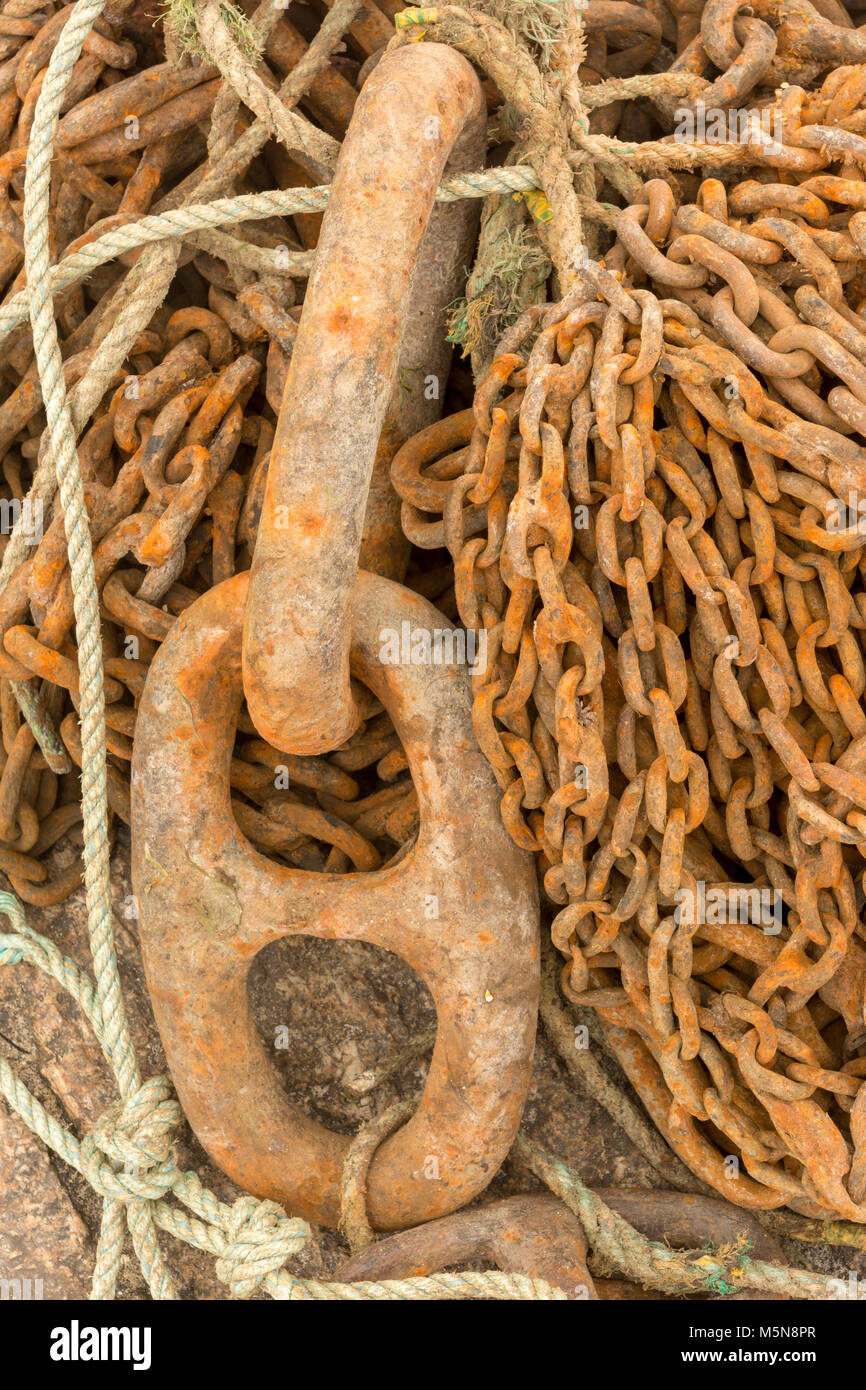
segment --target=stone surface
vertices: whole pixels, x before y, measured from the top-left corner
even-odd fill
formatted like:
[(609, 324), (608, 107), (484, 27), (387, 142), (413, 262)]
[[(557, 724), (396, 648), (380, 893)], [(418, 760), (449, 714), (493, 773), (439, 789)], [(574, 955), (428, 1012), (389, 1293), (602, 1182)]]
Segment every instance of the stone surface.
[(0, 1300), (17, 1299), (72, 1300), (86, 1298), (93, 1254), (87, 1228), (74, 1208), (51, 1163), (43, 1143), (0, 1100)]

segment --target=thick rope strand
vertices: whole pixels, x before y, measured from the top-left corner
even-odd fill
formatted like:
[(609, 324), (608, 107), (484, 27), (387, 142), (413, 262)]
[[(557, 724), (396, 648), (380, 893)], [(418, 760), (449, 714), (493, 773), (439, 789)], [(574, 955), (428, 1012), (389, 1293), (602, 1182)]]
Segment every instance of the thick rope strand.
[[(141, 1083), (117, 971), (110, 897), (105, 719), (99, 604), (86, 503), (75, 441), (75, 430), (65, 388), (62, 359), (48, 281), (50, 267), (49, 216), (51, 162), (59, 115), (68, 81), (86, 40), (106, 0), (78, 0), (52, 53), (36, 106), (26, 164), (23, 223), (26, 278), (34, 349), (55, 465), (69, 553), (80, 674), (82, 743), (82, 796), (85, 889), (89, 932), (101, 1021), (101, 1041), (123, 1101), (134, 1095)], [(153, 1298), (177, 1298), (175, 1286), (161, 1258), (148, 1209), (134, 1203), (127, 1216)], [(118, 1212), (111, 1205), (105, 1210), (94, 1281), (94, 1296), (112, 1297), (119, 1265)]]

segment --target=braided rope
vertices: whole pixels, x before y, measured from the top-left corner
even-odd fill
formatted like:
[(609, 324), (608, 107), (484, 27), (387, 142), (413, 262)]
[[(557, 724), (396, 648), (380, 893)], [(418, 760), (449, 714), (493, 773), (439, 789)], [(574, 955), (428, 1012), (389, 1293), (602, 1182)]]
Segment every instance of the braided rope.
[[(744, 1238), (726, 1245), (701, 1251), (675, 1249), (645, 1237), (581, 1181), (577, 1173), (520, 1132), (511, 1152), (542, 1180), (569, 1207), (582, 1223), (596, 1266), (613, 1269), (650, 1290), (687, 1295), (701, 1290), (726, 1297), (744, 1288), (813, 1301), (829, 1300), (827, 1277), (807, 1269), (776, 1265), (748, 1254), (749, 1241)], [(866, 1301), (866, 1290), (856, 1296)]]
[[(112, 230), (77, 251), (63, 257), (57, 265), (46, 269), (46, 298), (122, 254), (143, 245), (243, 221), (279, 215), (320, 211), (327, 207), (331, 188), (326, 186), (280, 190), (220, 199), (143, 217), (127, 226)], [(539, 188), (531, 166), (516, 166), (463, 174), (445, 180), (437, 191), (436, 201), (449, 202), (471, 197), (485, 197), (492, 193), (524, 192)], [(0, 309), (0, 344), (27, 317), (30, 290), (23, 290), (11, 297)], [(296, 264), (306, 273), (312, 264), (308, 252), (292, 257), (290, 252), (288, 265)], [(608, 221), (611, 211), (607, 205), (597, 204)]]
[(108, 885), (108, 848), (103, 804), (105, 797), (104, 698), (103, 694), (97, 593), (93, 575), (90, 533), (83, 489), (74, 442), (74, 430), (66, 396), (58, 334), (53, 316), (47, 279), (50, 265), (48, 220), (51, 158), (58, 116), (68, 77), (106, 0), (79, 0), (52, 54), (36, 107), (33, 137), (27, 154), (24, 207), (24, 250), (32, 334), (50, 437), (54, 451), (70, 557), (82, 680), (81, 716), (82, 720), (84, 832), (89, 862), (85, 877), (96, 975), (108, 1055), (122, 1094), (128, 1095), (139, 1082), (116, 972), (109, 968), (113, 944)]
[[(51, 294), (87, 276), (91, 271), (131, 249), (176, 238), (192, 238), (217, 226), (280, 213), (322, 210), (327, 204), (330, 190), (327, 185), (311, 189), (304, 188), (227, 198), (145, 217), (103, 236), (49, 268), (47, 284)], [(100, 381), (112, 374), (141, 325), (149, 301), (156, 310), (173, 272), (173, 263), (154, 258), (151, 250), (130, 273), (136, 291), (131, 302), (126, 302), (103, 347), (69, 397), (73, 420), (78, 428), (89, 416)], [(526, 192), (538, 187), (534, 170), (526, 166), (461, 175), (445, 181), (437, 193), (437, 201), (454, 201), (467, 197), (484, 197), (491, 192)], [(278, 253), (236, 243), (241, 255), (257, 269), (288, 273), (309, 274), (314, 252)], [(0, 564), (0, 593), (25, 557), (28, 543), (25, 523), (16, 524)], [(0, 345), (29, 314), (29, 290), (25, 288), (0, 308)], [(38, 466), (28, 496), (47, 505), (53, 496), (54, 459), (49, 449)], [(591, 200), (581, 200), (581, 212), (613, 226), (618, 210)]]
[(353, 1254), (373, 1244), (376, 1238), (367, 1217), (367, 1179), (371, 1163), (380, 1144), (410, 1118), (415, 1108), (415, 1102), (399, 1101), (363, 1125), (352, 1141), (343, 1163), (341, 1179), (341, 1207), (339, 1227), (347, 1240)]
[(218, 0), (204, 0), (196, 9), (195, 19), (198, 36), (209, 59), (219, 70), (226, 82), (263, 124), (271, 135), (279, 139), (289, 151), (304, 150), (321, 163), (332, 167), (339, 152), (339, 142), (286, 106), (278, 93), (270, 90), (241, 52), (222, 15), (222, 6)]
[[(56, 471), (69, 555), (81, 682), (83, 855), (88, 924), (100, 1012), (99, 1038), (124, 1102), (136, 1092), (142, 1083), (131, 1039), (116, 963), (110, 896), (105, 722), (99, 601), (92, 556), (90, 529), (75, 442), (76, 435), (65, 387), (59, 339), (50, 296), (49, 204), (51, 164), (59, 115), (69, 78), (87, 37), (105, 5), (105, 0), (78, 0), (53, 50), (36, 106), (26, 165), (23, 223), (26, 278), (33, 342)], [(134, 1201), (128, 1209), (128, 1222), (136, 1251), (154, 1299), (178, 1297), (160, 1254), (147, 1204)], [(111, 1298), (116, 1284), (122, 1245), (122, 1209), (116, 1201), (105, 1201), (92, 1296)]]
[[(95, 337), (94, 344), (99, 346), (83, 375), (69, 393), (69, 405), (76, 435), (80, 434), (121, 366), (137, 336), (149, 323), (167, 293), (174, 275), (180, 247), (172, 242), (161, 242), (147, 248), (121, 284), (110, 305), (112, 322), (101, 342)], [(34, 503), (38, 500), (46, 511), (53, 500), (56, 484), (56, 468), (50, 444), (39, 458), (28, 496)], [(19, 521), (14, 528), (0, 564), (0, 592), (9, 576), (26, 557), (29, 547), (26, 525)]]

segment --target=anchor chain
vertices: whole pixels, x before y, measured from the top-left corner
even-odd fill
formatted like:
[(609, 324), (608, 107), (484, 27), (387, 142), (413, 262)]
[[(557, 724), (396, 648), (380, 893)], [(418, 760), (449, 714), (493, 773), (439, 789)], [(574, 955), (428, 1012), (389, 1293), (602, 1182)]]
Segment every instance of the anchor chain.
[[(677, 202), (668, 184), (653, 179), (618, 217), (615, 247), (561, 303), (531, 307), (505, 337), (470, 410), (430, 427), (401, 449), (392, 471), (408, 536), (420, 547), (447, 546), (454, 563), (456, 600), (465, 625), (485, 631), (492, 660), (475, 680), (474, 729), (500, 785), (502, 817), (516, 843), (536, 853), (568, 999), (599, 1011), (612, 1047), (664, 1136), (694, 1172), (730, 1200), (759, 1209), (787, 1205), (810, 1216), (866, 1219), (864, 1100), (864, 836), (862, 594), (866, 452), (855, 437), (866, 400), (866, 333), (860, 313), (859, 181), (813, 171), (832, 157), (810, 153), (797, 183), (702, 181), (693, 202)], [(801, 92), (789, 87), (783, 101), (793, 158), (780, 166), (800, 175)], [(822, 96), (836, 101), (839, 84), (831, 77)]]

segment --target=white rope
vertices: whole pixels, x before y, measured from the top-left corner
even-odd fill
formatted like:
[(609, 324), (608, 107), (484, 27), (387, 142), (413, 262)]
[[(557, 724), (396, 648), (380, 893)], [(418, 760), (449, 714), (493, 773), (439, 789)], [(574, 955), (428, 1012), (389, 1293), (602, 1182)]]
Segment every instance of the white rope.
[[(143, 217), (126, 226), (112, 230), (79, 250), (63, 257), (59, 263), (47, 270), (47, 291), (54, 293), (85, 277), (95, 269), (126, 252), (146, 244), (243, 221), (297, 213), (320, 211), (327, 207), (330, 189), (325, 185), (320, 187), (279, 190), (221, 199)], [(447, 202), (497, 193), (533, 191), (539, 187), (536, 175), (529, 165), (463, 174), (444, 181), (437, 191), (436, 201)], [(28, 316), (28, 289), (11, 297), (0, 309), (0, 344)], [(312, 254), (286, 252), (285, 265), (307, 272), (312, 265)], [(281, 257), (275, 260), (275, 268), (279, 268)]]
[[(122, 1243), (124, 1212), (132, 1230), (137, 1255), (153, 1288), (158, 1250), (153, 1239), (154, 1226), (216, 1258), (215, 1274), (241, 1299), (260, 1289), (279, 1301), (374, 1301), (484, 1298), (562, 1301), (566, 1293), (542, 1280), (496, 1271), (347, 1284), (299, 1278), (284, 1268), (285, 1261), (303, 1250), (310, 1233), (304, 1220), (289, 1217), (277, 1204), (246, 1196), (227, 1206), (190, 1171), (180, 1171), (175, 1164), (171, 1138), (183, 1115), (166, 1077), (153, 1077), (99, 1119), (81, 1142), (50, 1115), (0, 1056), (0, 1093), (22, 1120), (55, 1154), (81, 1174), (103, 1198), (110, 1217), (103, 1220), (97, 1263), (107, 1265), (96, 1286), (97, 1297), (110, 1297), (114, 1287), (108, 1282)], [(78, 1003), (100, 1041), (105, 1035), (98, 995), (89, 978), (49, 940), (29, 929), (20, 902), (11, 894), (0, 892), (0, 912), (11, 921), (12, 931), (0, 934), (0, 967), (28, 963), (51, 977)], [(180, 1201), (188, 1210), (164, 1201), (168, 1195)]]
[[(90, 528), (76, 446), (76, 436), (65, 388), (59, 338), (53, 314), (50, 285), (49, 210), (51, 162), (60, 109), (71, 72), (106, 0), (78, 0), (52, 53), (36, 106), (26, 163), (23, 223), (26, 279), (34, 349), (54, 459), (69, 554), (80, 674), (82, 743), (82, 797), (85, 887), (89, 933), (101, 1022), (100, 1037), (123, 1101), (140, 1089), (141, 1080), (129, 1030), (116, 962), (110, 895), (105, 723), (99, 600), (92, 555)], [(148, 1202), (130, 1202), (125, 1212), (136, 1252), (154, 1299), (177, 1298), (175, 1287), (161, 1258)], [(106, 1198), (94, 1272), (93, 1297), (113, 1297), (123, 1238), (123, 1205)]]

